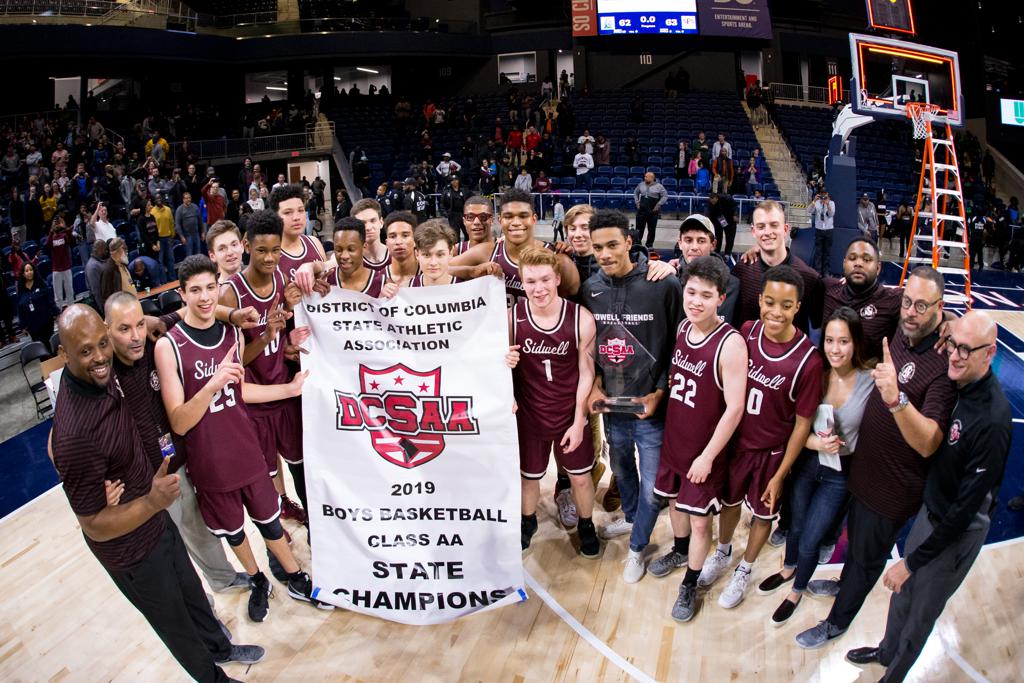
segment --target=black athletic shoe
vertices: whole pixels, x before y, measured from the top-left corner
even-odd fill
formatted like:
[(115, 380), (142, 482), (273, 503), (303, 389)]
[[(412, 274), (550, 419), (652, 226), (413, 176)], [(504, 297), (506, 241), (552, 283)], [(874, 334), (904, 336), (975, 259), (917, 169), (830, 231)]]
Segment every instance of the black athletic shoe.
[(307, 573), (303, 572), (297, 572), (296, 574), (289, 577), (287, 582), (288, 594), (294, 599), (301, 601), (308, 602), (319, 609), (328, 611), (334, 609), (334, 605), (320, 601), (312, 597), (313, 587), (311, 579)]
[(533, 536), (536, 532), (538, 528), (536, 517), (530, 518), (523, 516), (521, 523), (521, 537), (522, 551), (525, 552), (529, 547)]
[(269, 550), (267, 550), (268, 561), (271, 574), (281, 583), (287, 584), (289, 580), (289, 574), (284, 569), (275, 555)]
[(261, 571), (254, 576), (250, 578), (250, 582), (251, 590), (248, 605), (248, 613), (251, 620), (257, 622), (263, 622), (269, 613), (269, 598), (273, 591), (273, 586)]
[(579, 551), (582, 556), (589, 559), (597, 559), (600, 554), (600, 543), (598, 539), (595, 527), (592, 520), (580, 520), (577, 526), (577, 531), (580, 542), (580, 546)]

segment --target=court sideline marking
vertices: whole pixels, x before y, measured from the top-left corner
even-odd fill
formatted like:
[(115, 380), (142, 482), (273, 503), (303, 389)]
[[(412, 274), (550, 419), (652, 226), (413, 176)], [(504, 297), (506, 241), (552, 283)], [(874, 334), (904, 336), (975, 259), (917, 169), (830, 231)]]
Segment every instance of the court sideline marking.
[(656, 683), (655, 679), (641, 671), (613, 650), (567, 611), (524, 569), (525, 582), (548, 607), (583, 639), (602, 655), (632, 678), (643, 683)]

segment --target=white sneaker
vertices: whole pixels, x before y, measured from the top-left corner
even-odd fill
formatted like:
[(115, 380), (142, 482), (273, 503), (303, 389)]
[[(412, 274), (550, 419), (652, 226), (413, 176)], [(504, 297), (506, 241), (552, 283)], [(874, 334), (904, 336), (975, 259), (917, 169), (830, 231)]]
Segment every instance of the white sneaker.
[(578, 521), (578, 513), (574, 501), (571, 489), (565, 489), (559, 493), (555, 500), (558, 507), (558, 513), (561, 524), (568, 529), (576, 528)]
[(718, 580), (725, 572), (729, 566), (732, 558), (731, 553), (727, 555), (720, 550), (716, 548), (715, 553), (710, 557), (705, 560), (697, 583), (698, 587), (705, 588), (710, 586)]
[(752, 572), (737, 567), (729, 584), (720, 596), (718, 603), (722, 607), (728, 609), (736, 607), (743, 599), (747, 588), (751, 580), (751, 576)]
[(599, 534), (601, 538), (607, 540), (620, 536), (630, 534), (632, 529), (632, 523), (628, 522), (623, 516), (610, 523), (600, 528)]
[(646, 570), (644, 560), (641, 552), (629, 550), (625, 562), (625, 566), (623, 572), (623, 578), (625, 582), (631, 584), (639, 582), (645, 574)]

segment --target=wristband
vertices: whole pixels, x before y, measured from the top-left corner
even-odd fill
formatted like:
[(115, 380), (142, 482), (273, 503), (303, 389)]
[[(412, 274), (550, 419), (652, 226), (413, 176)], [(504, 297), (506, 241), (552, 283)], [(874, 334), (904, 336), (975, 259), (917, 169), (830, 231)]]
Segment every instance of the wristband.
[(240, 310), (239, 308), (236, 308), (232, 309), (228, 316), (228, 323), (234, 326), (238, 325), (232, 321), (232, 318), (234, 314)]

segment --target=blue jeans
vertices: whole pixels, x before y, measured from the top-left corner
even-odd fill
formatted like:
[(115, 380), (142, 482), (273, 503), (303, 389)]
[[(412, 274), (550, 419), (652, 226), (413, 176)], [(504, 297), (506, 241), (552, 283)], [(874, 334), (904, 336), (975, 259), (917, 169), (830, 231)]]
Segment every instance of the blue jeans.
[[(641, 551), (649, 542), (660, 508), (654, 492), (654, 486), (659, 464), (664, 424), (663, 420), (650, 419), (642, 420), (627, 414), (608, 413), (604, 416), (606, 436), (609, 446), (611, 468), (617, 480), (626, 520), (633, 524), (630, 540), (630, 550)], [(639, 473), (635, 452), (639, 450)]]
[(193, 233), (189, 234), (185, 234), (186, 242), (185, 246), (186, 248), (186, 254), (189, 256), (198, 254), (202, 254), (202, 241), (198, 233)]
[(804, 591), (818, 564), (819, 543), (832, 526), (837, 512), (843, 505), (847, 495), (847, 475), (821, 465), (816, 452), (805, 451), (800, 457), (794, 477), (790, 501), (791, 509), (791, 522), (786, 539), (784, 566), (788, 569), (796, 569), (792, 591), (799, 593)]
[(168, 281), (173, 280), (176, 272), (175, 268), (173, 252), (174, 245), (176, 241), (173, 237), (159, 237), (160, 249), (160, 263), (163, 265)]

